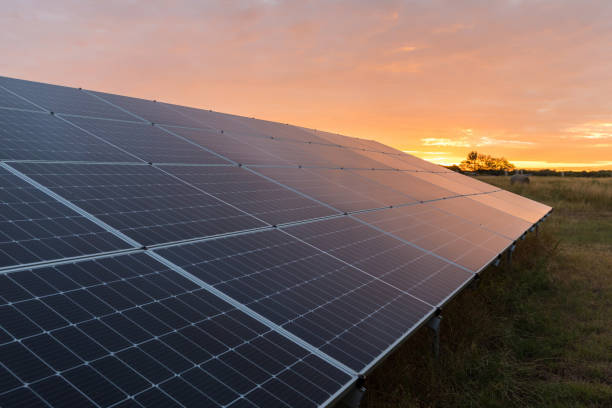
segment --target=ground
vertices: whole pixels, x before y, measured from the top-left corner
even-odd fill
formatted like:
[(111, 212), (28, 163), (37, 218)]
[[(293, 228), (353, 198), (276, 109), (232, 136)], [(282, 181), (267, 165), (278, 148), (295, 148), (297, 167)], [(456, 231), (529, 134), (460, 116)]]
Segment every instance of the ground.
[(510, 186), (508, 177), (486, 176), (482, 180), (553, 206), (555, 212), (545, 222), (537, 236), (530, 233), (525, 241), (519, 241), (511, 269), (508, 265), (492, 266), (483, 272), (480, 284), (476, 289), (467, 289), (448, 304), (443, 311), (440, 359), (434, 359), (431, 352), (431, 334), (427, 328), (422, 328), (368, 376), (366, 382), (367, 392), (361, 407), (612, 407), (612, 179), (533, 177), (529, 186)]

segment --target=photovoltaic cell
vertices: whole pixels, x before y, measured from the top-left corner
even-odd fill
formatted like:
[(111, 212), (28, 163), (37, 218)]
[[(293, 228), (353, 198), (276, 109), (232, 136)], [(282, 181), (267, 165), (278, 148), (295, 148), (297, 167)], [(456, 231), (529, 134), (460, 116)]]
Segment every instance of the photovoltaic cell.
[(144, 254), (131, 254), (9, 273), (2, 275), (0, 310), (2, 326), (10, 335), (0, 341), (0, 358), (3, 382), (0, 391), (0, 404), (6, 408), (22, 406), (74, 406), (109, 407), (136, 402), (143, 407), (172, 406), (184, 407), (251, 406), (261, 402), (262, 389), (274, 395), (280, 405), (295, 407), (316, 407), (331, 399), (353, 381), (352, 377), (201, 288), (191, 281)]
[(518, 238), (531, 227), (532, 223), (506, 213), (479, 202), (469, 197), (460, 197), (450, 200), (444, 200), (431, 203), (436, 207), (446, 212), (468, 220), (482, 227), (514, 240)]
[(46, 187), (145, 246), (260, 227), (266, 224), (218, 200), (151, 166), (145, 165), (117, 165), (42, 163), (15, 163), (15, 167)]
[(30, 110), (41, 111), (39, 108), (23, 99), (1, 88), (0, 89), (0, 108), (7, 108), (26, 109)]
[(175, 127), (167, 127), (167, 129), (174, 133), (187, 138), (200, 145), (216, 153), (237, 163), (244, 164), (272, 164), (289, 165), (290, 163), (266, 152), (248, 143), (252, 140), (258, 141), (256, 137), (234, 137), (224, 133), (217, 132), (210, 130), (181, 128)]
[(361, 371), (378, 360), (389, 346), (409, 332), (433, 311), (433, 307), (367, 274), (277, 230), (273, 230), (155, 250), (159, 254), (198, 278), (217, 289), (356, 371)]
[(507, 191), (499, 191), (490, 194), (474, 196), (473, 199), (482, 203), (533, 223), (538, 221), (552, 210), (552, 208), (543, 204), (509, 192)]
[(464, 182), (464, 180), (450, 179), (444, 174), (440, 174), (421, 172), (416, 172), (411, 174), (411, 175), (420, 179), (426, 182), (445, 189), (454, 193), (457, 195), (464, 195), (479, 194), (483, 192), (480, 189), (474, 188), (474, 186)]
[(460, 184), (483, 193), (488, 193), (500, 190), (494, 186), (480, 181), (475, 179), (475, 178), (453, 172), (449, 172), (447, 173), (439, 174), (439, 176), (454, 183)]
[(302, 128), (296, 126), (259, 119), (237, 116), (233, 119), (248, 128), (250, 134), (256, 134), (264, 136), (297, 141), (304, 142), (323, 143), (327, 143), (325, 140), (318, 137), (312, 133), (307, 131)]
[(432, 305), (440, 305), (454, 292), (472, 279), (474, 274), (418, 248), (414, 247), (349, 217), (342, 217), (283, 228), (290, 234), (394, 286)]
[(476, 273), (493, 260), (510, 245), (513, 241), (496, 233), (486, 230), (467, 220), (444, 212), (438, 209), (431, 203), (427, 203), (357, 214), (356, 217), (378, 228), (383, 231), (405, 240), (425, 250), (430, 251), (448, 260), (456, 263)]
[(304, 220), (338, 214), (338, 212), (242, 168), (237, 167), (161, 166), (162, 169), (203, 190), (226, 202), (231, 204), (256, 217), (274, 225), (288, 222)]
[(87, 118), (71, 117), (70, 122), (123, 149), (147, 162), (160, 163), (211, 164), (229, 164), (230, 162), (195, 145), (163, 130), (158, 127), (143, 123), (114, 121)]
[(346, 212), (385, 207), (385, 206), (402, 204), (414, 202), (413, 198), (361, 176), (356, 172), (347, 170), (331, 169), (275, 168), (256, 167), (255, 171), (342, 211)]
[(368, 150), (362, 151), (357, 150), (356, 154), (366, 157), (377, 162), (381, 163), (382, 165), (375, 166), (375, 168), (385, 168), (392, 169), (414, 171), (412, 172), (420, 171), (424, 171), (424, 170), (416, 166), (406, 162), (402, 160), (396, 155), (377, 152), (373, 152)]
[(204, 126), (198, 126), (209, 128), (218, 132), (222, 131), (226, 134), (230, 134), (236, 136), (244, 136), (251, 137), (253, 136), (266, 137), (266, 135), (254, 133), (252, 128), (239, 121), (239, 116), (230, 114), (217, 112), (210, 110), (198, 109), (190, 107), (175, 105), (167, 105), (172, 109), (195, 120)]
[(426, 201), (457, 196), (458, 194), (444, 188), (429, 183), (418, 178), (411, 173), (399, 171), (354, 171), (360, 175), (369, 178), (381, 184), (392, 188), (407, 195), (416, 201)]
[(115, 250), (130, 247), (127, 243), (70, 209), (4, 169), (0, 168), (0, 267), (4, 267), (62, 258)]
[(92, 93), (105, 100), (128, 111), (149, 122), (159, 124), (185, 126), (190, 127), (202, 127), (202, 124), (172, 109), (166, 104), (143, 99), (92, 91)]
[(94, 97), (79, 89), (69, 87), (53, 85), (3, 77), (0, 77), (0, 85), (12, 91), (22, 97), (52, 112), (59, 113), (88, 116), (127, 120), (135, 120), (133, 116)]
[(0, 109), (0, 160), (52, 160), (75, 161), (96, 161), (133, 162), (138, 160), (56, 117), (43, 113)]

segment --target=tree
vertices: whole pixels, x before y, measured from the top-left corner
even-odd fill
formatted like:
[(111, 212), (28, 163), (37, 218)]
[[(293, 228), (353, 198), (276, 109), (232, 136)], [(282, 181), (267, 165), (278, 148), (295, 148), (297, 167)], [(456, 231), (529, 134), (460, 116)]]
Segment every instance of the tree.
[(482, 170), (494, 170), (498, 171), (509, 170), (509, 171), (514, 170), (515, 166), (506, 159), (504, 158), (495, 158), (490, 155), (480, 154), (476, 151), (472, 151), (467, 155), (467, 159), (461, 162), (459, 166), (462, 171), (467, 171), (474, 172)]

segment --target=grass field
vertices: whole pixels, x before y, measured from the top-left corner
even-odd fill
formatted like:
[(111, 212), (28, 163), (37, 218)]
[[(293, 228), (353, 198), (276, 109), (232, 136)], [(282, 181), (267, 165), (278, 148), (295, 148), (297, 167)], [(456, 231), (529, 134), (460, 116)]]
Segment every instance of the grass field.
[(511, 270), (507, 265), (493, 266), (484, 271), (478, 289), (467, 289), (444, 308), (441, 336), (441, 355), (437, 361), (431, 354), (431, 334), (427, 328), (422, 328), (374, 371), (366, 381), (367, 391), (362, 406), (370, 408), (381, 407), (612, 407), (612, 179), (562, 178), (532, 178), (531, 185), (511, 187), (506, 177), (487, 176), (479, 179), (553, 206), (555, 210), (540, 229), (539, 237), (531, 234), (517, 246)]

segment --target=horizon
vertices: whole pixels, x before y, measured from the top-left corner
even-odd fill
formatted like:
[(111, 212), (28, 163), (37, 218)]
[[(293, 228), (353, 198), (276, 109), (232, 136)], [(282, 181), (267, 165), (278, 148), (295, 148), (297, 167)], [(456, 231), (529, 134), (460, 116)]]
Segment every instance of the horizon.
[(248, 1), (189, 3), (163, 10), (164, 2), (110, 2), (102, 9), (93, 3), (62, 1), (52, 3), (40, 2), (35, 9), (27, 2), (8, 5), (0, 19), (7, 33), (0, 41), (0, 49), (5, 57), (0, 63), (0, 75), (36, 81), (79, 87), (163, 101), (324, 130), (377, 141), (438, 164), (457, 164), (472, 150), (506, 158), (520, 168), (572, 170), (612, 169), (612, 105), (608, 97), (612, 90), (612, 63), (605, 52), (612, 43), (612, 6), (605, 1), (569, 2), (527, 2), (508, 0), (486, 5), (469, 1), (459, 6), (448, 1), (418, 2), (318, 2)]

